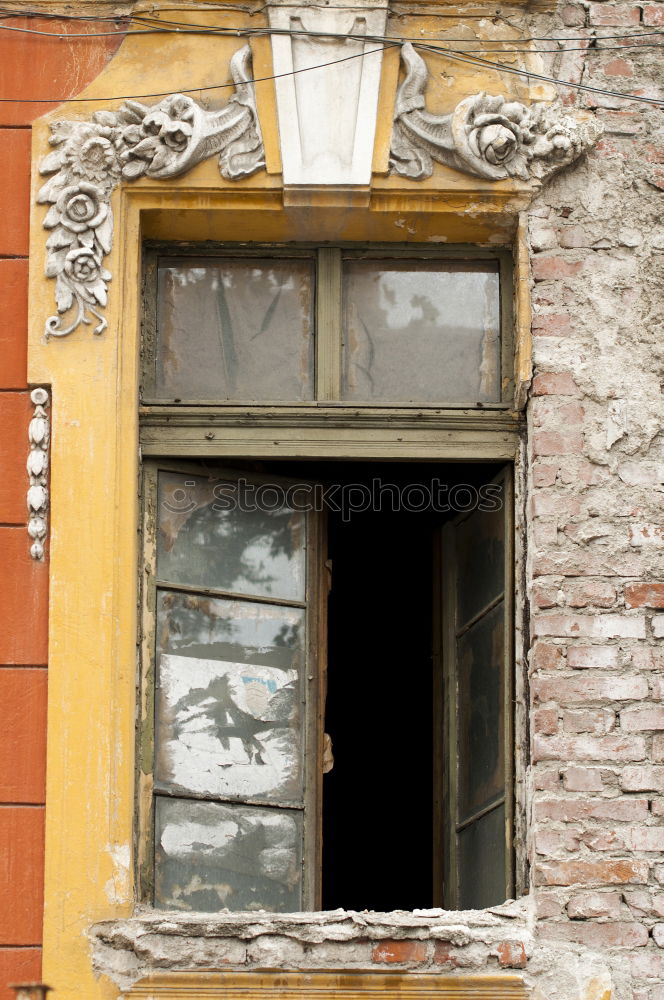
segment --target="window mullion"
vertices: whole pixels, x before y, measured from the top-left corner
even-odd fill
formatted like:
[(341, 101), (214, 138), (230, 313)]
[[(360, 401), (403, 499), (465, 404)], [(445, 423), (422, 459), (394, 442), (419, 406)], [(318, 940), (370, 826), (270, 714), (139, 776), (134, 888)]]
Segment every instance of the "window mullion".
[(342, 309), (341, 250), (335, 248), (320, 248), (317, 257), (316, 305), (316, 361), (315, 366), (316, 400), (339, 400), (341, 393), (341, 331)]

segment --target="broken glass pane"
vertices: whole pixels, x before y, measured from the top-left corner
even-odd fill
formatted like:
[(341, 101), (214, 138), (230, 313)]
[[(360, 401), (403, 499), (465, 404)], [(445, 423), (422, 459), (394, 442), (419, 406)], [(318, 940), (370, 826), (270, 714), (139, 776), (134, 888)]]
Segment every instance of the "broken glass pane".
[(155, 786), (225, 798), (242, 798), (298, 804), (302, 803), (302, 730), (304, 610), (242, 601), (220, 600), (159, 590), (157, 613), (156, 741)]
[(159, 579), (167, 582), (303, 602), (305, 595), (305, 514), (291, 509), (287, 504), (283, 486), (279, 483), (254, 483), (240, 478), (232, 482), (193, 474), (160, 472), (158, 492), (158, 522), (159, 530), (157, 572)]
[(157, 795), (155, 822), (155, 906), (208, 913), (225, 908), (236, 910), (296, 911), (301, 909), (302, 833), (302, 813), (295, 811), (256, 808), (250, 806), (172, 799)]
[(172, 258), (158, 268), (158, 327), (156, 365), (156, 398), (174, 400), (280, 400), (297, 401), (313, 398), (313, 291), (314, 281), (312, 260), (305, 259)]
[(498, 263), (494, 262), (445, 262), (438, 260), (348, 260), (344, 262), (343, 295), (343, 399), (359, 401), (412, 402), (433, 402), (468, 405), (500, 400), (500, 319)]

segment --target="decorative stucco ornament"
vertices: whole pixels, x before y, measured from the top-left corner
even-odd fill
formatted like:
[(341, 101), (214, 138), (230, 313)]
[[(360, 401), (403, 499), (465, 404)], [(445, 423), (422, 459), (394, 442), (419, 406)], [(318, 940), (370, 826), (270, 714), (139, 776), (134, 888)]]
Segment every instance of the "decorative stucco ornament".
[(47, 517), (49, 500), (48, 491), (48, 456), (50, 432), (49, 419), (46, 410), (49, 399), (47, 390), (43, 388), (34, 388), (30, 397), (35, 408), (29, 425), (28, 434), (30, 448), (27, 461), (27, 469), (29, 484), (27, 495), (28, 519), (28, 531), (31, 541), (31, 555), (34, 560), (44, 559), (44, 544), (47, 533)]
[[(53, 175), (41, 188), (37, 201), (51, 204), (43, 224), (51, 232), (47, 242), (46, 276), (56, 280), (55, 294), (57, 313), (46, 320), (45, 336), (66, 336), (82, 323), (91, 324), (90, 313), (100, 321), (94, 332), (101, 335), (108, 323), (100, 311), (107, 303), (107, 284), (112, 274), (102, 266), (105, 256), (112, 250), (113, 220), (109, 197), (122, 180), (132, 181), (143, 176), (158, 179), (177, 177), (211, 155), (219, 154), (220, 173), (229, 181), (248, 176), (266, 165), (251, 76), (251, 52), (248, 44), (233, 55), (229, 65), (236, 92), (222, 110), (206, 111), (191, 98), (181, 94), (170, 95), (152, 107), (128, 100), (118, 111), (100, 111), (92, 114), (92, 121), (59, 121), (52, 124), (50, 143), (58, 148), (41, 162), (40, 173)], [(63, 326), (63, 315), (73, 308), (77, 311), (68, 325)]]
[(596, 142), (602, 131), (601, 125), (592, 118), (581, 121), (543, 105), (530, 107), (483, 93), (465, 98), (449, 114), (437, 115), (426, 112), (424, 94), (428, 77), (427, 65), (408, 42), (400, 49), (406, 75), (397, 92), (390, 161), (392, 171), (413, 179), (428, 178), (433, 172), (433, 160), (481, 178), (496, 181), (513, 177), (540, 181), (578, 157)]

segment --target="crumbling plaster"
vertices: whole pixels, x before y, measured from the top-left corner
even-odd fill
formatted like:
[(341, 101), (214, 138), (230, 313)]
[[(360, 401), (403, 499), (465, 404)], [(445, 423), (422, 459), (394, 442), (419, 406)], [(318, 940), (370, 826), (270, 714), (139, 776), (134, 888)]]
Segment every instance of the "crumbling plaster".
[(608, 1000), (611, 989), (628, 987), (619, 962), (614, 965), (603, 955), (569, 944), (548, 943), (537, 939), (533, 903), (526, 898), (482, 911), (453, 912), (438, 909), (381, 913), (338, 910), (321, 913), (200, 915), (145, 912), (130, 920), (99, 923), (91, 931), (96, 972), (111, 977), (121, 990), (128, 990), (135, 981), (157, 970), (222, 969), (226, 968), (303, 970), (344, 968), (350, 970), (391, 967), (402, 971), (472, 973), (520, 969), (529, 964), (525, 979), (536, 1000), (559, 996), (571, 1000)]

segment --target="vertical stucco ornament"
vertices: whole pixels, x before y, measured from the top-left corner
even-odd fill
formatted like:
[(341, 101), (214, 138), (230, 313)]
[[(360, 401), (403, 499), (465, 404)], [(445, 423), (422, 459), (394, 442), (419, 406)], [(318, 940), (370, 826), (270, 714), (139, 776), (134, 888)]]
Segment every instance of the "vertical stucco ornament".
[[(90, 314), (100, 321), (93, 332), (101, 335), (108, 324), (101, 311), (107, 304), (109, 273), (102, 263), (112, 249), (113, 223), (110, 196), (119, 183), (143, 177), (166, 179), (181, 175), (200, 162), (218, 153), (221, 176), (230, 181), (250, 175), (266, 165), (251, 73), (251, 52), (248, 44), (233, 55), (229, 69), (237, 91), (220, 111), (206, 111), (189, 96), (174, 93), (151, 107), (130, 99), (117, 111), (94, 112), (91, 121), (54, 121), (49, 142), (57, 148), (41, 162), (40, 173), (51, 176), (38, 193), (38, 202), (51, 204), (43, 224), (50, 232), (47, 242), (46, 276), (55, 279), (56, 314), (46, 319), (45, 336), (67, 336), (82, 323), (91, 324)], [(63, 315), (73, 311), (69, 322), (63, 326)]]
[(28, 430), (29, 446), (27, 469), (29, 484), (27, 495), (28, 519), (28, 531), (31, 541), (30, 553), (33, 559), (40, 560), (44, 559), (44, 545), (48, 528), (47, 521), (49, 497), (48, 492), (48, 453), (50, 433), (49, 419), (46, 410), (49, 399), (47, 390), (43, 388), (34, 388), (31, 393), (31, 400), (35, 408)]
[(426, 111), (424, 94), (428, 78), (426, 63), (408, 42), (402, 47), (401, 55), (405, 70), (405, 77), (397, 93), (391, 148), (390, 165), (391, 171), (416, 180), (432, 176), (434, 161), (484, 179), (496, 181), (512, 177), (540, 182), (587, 151), (601, 135), (602, 127), (592, 116), (578, 117), (562, 114), (554, 107), (543, 105), (528, 106), (483, 93), (466, 97), (449, 114), (435, 115)]
[(388, 0), (341, 0), (328, 9), (287, 0), (276, 0), (268, 6), (274, 69), (284, 185), (325, 186), (370, 185), (383, 47), (370, 37), (385, 35)]

